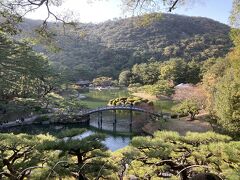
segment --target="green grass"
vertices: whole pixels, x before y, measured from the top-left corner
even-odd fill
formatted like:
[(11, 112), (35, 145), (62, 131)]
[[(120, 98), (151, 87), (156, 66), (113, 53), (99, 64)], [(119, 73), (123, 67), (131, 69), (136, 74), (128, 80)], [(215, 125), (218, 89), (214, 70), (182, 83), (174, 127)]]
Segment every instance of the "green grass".
[(171, 100), (158, 100), (154, 102), (154, 106), (156, 110), (160, 111), (162, 108), (162, 112), (166, 112), (171, 113), (173, 112), (171, 109), (173, 106), (177, 104), (177, 103)]
[(96, 91), (90, 91), (89, 93), (85, 93), (82, 95), (84, 95), (88, 98), (82, 99), (82, 103), (87, 106), (87, 107), (91, 109), (99, 107), (105, 106), (107, 105), (109, 100), (112, 99), (119, 97), (127, 97), (129, 96), (129, 92), (126, 90), (104, 90), (100, 91), (94, 90)]
[(94, 100), (96, 101), (92, 101), (92, 98), (87, 98), (81, 101), (84, 103), (82, 104), (91, 109), (99, 108), (98, 107), (106, 106), (107, 105), (106, 101), (100, 101), (97, 99)]
[[(82, 99), (82, 103), (87, 107), (91, 109), (94, 109), (99, 107), (106, 106), (109, 100), (112, 99), (120, 97), (126, 97), (130, 96), (130, 92), (126, 90), (104, 90), (100, 91), (94, 90), (96, 91), (91, 91), (87, 93), (83, 94), (88, 98)], [(171, 108), (177, 103), (171, 100), (156, 100), (158, 101), (154, 101), (155, 110), (158, 111), (168, 112), (172, 112)]]

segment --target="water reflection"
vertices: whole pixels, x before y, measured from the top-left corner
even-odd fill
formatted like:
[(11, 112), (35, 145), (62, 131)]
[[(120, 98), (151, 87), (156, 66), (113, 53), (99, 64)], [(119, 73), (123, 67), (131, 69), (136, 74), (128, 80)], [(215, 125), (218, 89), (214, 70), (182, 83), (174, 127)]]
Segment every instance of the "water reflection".
[[(118, 110), (116, 116), (116, 131), (119, 132), (127, 132), (127, 133), (131, 132), (130, 129), (130, 122), (131, 124), (130, 116), (130, 112), (128, 111), (122, 111)], [(134, 133), (138, 133), (142, 132), (142, 129), (141, 129), (148, 118), (148, 115), (144, 113), (138, 112), (133, 112), (132, 127), (132, 132)], [(102, 128), (103, 130), (114, 131), (114, 119), (115, 119), (113, 111), (106, 111), (102, 112)], [(94, 127), (99, 128), (99, 124), (101, 116), (97, 113), (95, 113), (90, 115), (90, 125)]]
[(54, 135), (65, 129), (78, 128), (87, 128), (88, 130), (84, 133), (75, 137), (76, 138), (80, 138), (78, 139), (84, 138), (94, 133), (98, 132), (106, 134), (106, 138), (104, 142), (103, 142), (107, 147), (109, 150), (114, 151), (120, 149), (126, 146), (130, 143), (131, 139), (131, 135), (122, 135), (117, 133), (119, 132), (115, 132), (118, 134), (110, 133), (103, 131), (97, 130), (96, 128), (92, 129), (91, 127), (88, 127), (76, 124), (63, 125), (59, 124), (54, 124), (56, 125), (32, 125), (16, 127), (1, 130), (1, 132), (6, 133), (12, 133), (16, 134), (23, 133), (34, 135), (40, 134), (44, 134), (48, 133)]
[[(103, 142), (109, 150), (114, 151), (118, 150), (119, 149), (123, 148), (129, 144), (131, 140), (131, 138), (126, 136), (116, 136), (115, 134), (115, 136), (107, 134), (107, 136), (105, 140), (104, 142), (103, 140)], [(95, 134), (93, 133), (95, 132), (90, 130), (80, 135), (74, 137), (74, 139), (81, 139), (93, 134)]]
[(130, 143), (131, 139), (130, 137), (120, 137), (108, 136), (104, 142), (104, 143), (111, 151), (115, 151), (122, 148), (126, 147)]

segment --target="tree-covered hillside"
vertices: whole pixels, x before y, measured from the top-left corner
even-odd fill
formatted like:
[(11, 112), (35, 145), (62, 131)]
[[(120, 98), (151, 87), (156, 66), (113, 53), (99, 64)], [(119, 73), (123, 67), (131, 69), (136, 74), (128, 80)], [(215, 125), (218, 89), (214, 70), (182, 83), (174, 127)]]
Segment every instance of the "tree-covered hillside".
[[(67, 35), (62, 35), (57, 37), (59, 44), (62, 49), (59, 53), (51, 55), (51, 59), (60, 66), (65, 66), (71, 70), (73, 79), (91, 79), (97, 76), (108, 76), (117, 78), (121, 70), (132, 68), (133, 64), (145, 62), (152, 58), (161, 61), (168, 60), (171, 58), (179, 57), (188, 61), (192, 60), (201, 61), (205, 60), (211, 57), (224, 57), (232, 45), (229, 36), (230, 27), (210, 19), (198, 17), (192, 17), (168, 14), (162, 14), (159, 18), (159, 14), (152, 14), (141, 17), (135, 17), (110, 21), (98, 24), (80, 24), (80, 31), (74, 32), (66, 32)], [(143, 24), (146, 18), (152, 19), (148, 24)]]

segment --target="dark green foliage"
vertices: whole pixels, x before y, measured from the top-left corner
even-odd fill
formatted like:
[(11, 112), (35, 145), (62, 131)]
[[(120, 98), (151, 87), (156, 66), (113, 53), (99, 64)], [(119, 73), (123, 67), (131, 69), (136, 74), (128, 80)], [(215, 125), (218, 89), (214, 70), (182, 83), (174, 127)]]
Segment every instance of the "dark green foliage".
[(188, 83), (196, 84), (201, 81), (200, 76), (200, 68), (202, 65), (203, 64), (195, 61), (196, 60), (189, 61), (191, 62), (186, 62), (182, 59), (178, 59), (180, 58), (176, 59), (171, 59), (168, 61), (166, 61), (160, 65), (160, 77), (158, 78), (165, 80), (171, 80), (175, 83), (173, 84)]
[[(171, 59), (167, 61), (161, 62), (157, 62), (157, 61), (145, 63), (140, 64), (136, 64), (132, 67), (131, 72), (127, 71), (128, 79), (131, 83), (136, 84), (134, 83), (139, 83), (143, 85), (152, 85), (156, 87), (162, 89), (158, 86), (164, 86), (167, 90), (167, 86), (170, 89), (175, 85), (182, 83), (189, 83), (196, 84), (200, 82), (203, 70), (204, 72), (206, 67), (202, 68), (202, 63), (199, 63), (194, 60), (190, 61), (191, 62), (186, 62), (182, 59), (177, 58), (179, 59)], [(164, 95), (171, 94), (166, 91), (162, 90), (162, 91)], [(126, 73), (126, 71), (124, 71), (119, 75), (123, 75), (122, 73)], [(158, 94), (156, 93), (151, 93), (154, 94)], [(161, 89), (159, 92), (161, 93)]]
[(180, 114), (189, 114), (190, 116), (190, 120), (194, 120), (196, 115), (199, 113), (200, 107), (200, 106), (196, 100), (191, 99), (187, 99), (183, 101), (173, 107), (173, 111), (174, 111)]
[(174, 84), (184, 83), (188, 81), (187, 80), (188, 74), (187, 75), (188, 66), (187, 62), (186, 62), (182, 59), (170, 59), (170, 60), (163, 63), (160, 67), (160, 79), (165, 80), (170, 80), (174, 82)]
[(79, 139), (73, 138), (74, 136), (81, 135), (87, 130), (83, 129), (72, 129), (70, 130), (66, 130), (57, 135), (58, 138), (48, 135), (34, 135), (21, 134), (17, 135), (11, 134), (0, 134), (0, 179), (4, 178), (13, 179), (11, 180), (28, 178), (33, 179), (42, 179), (68, 177), (73, 177), (81, 179), (91, 179), (99, 177), (107, 177), (115, 171), (116, 167), (112, 165), (108, 158), (110, 154), (102, 142), (105, 138), (105, 135), (101, 134), (91, 134), (85, 137), (79, 137)]
[(238, 156), (240, 152), (240, 142), (231, 141), (230, 137), (211, 132), (203, 133), (188, 133), (184, 136), (179, 136), (179, 134), (175, 132), (167, 132), (163, 131), (161, 132), (156, 132), (153, 138), (147, 137), (134, 137), (131, 144), (132, 149), (123, 150), (124, 158), (131, 162), (128, 171), (128, 175), (134, 175), (139, 178), (142, 179), (149, 177), (154, 178), (167, 178), (179, 179), (177, 178), (185, 179), (201, 172), (210, 172), (215, 174), (224, 179), (234, 179), (239, 177), (239, 160)]
[[(103, 76), (107, 76), (116, 79), (122, 70), (129, 69), (135, 64), (143, 63), (152, 58), (163, 61), (173, 58), (181, 58), (187, 61), (191, 61), (193, 59), (197, 62), (205, 60), (211, 57), (224, 57), (232, 45), (228, 35), (230, 29), (228, 26), (206, 18), (181, 16), (180, 15), (162, 14), (160, 19), (158, 18), (159, 14), (154, 14), (157, 18), (145, 26), (138, 26), (135, 22), (143, 22), (147, 17), (135, 17), (97, 24), (80, 24), (80, 32), (75, 33), (67, 30), (67, 36), (57, 36), (56, 38), (62, 51), (56, 54), (52, 54), (51, 58), (54, 62), (71, 71), (68, 78), (74, 81), (80, 78), (88, 78), (91, 80), (96, 77)], [(38, 22), (28, 20), (24, 25), (26, 29), (31, 29)], [(54, 25), (49, 24), (49, 26), (54, 27)]]
[(57, 174), (63, 175), (68, 174), (68, 177), (72, 176), (82, 180), (86, 179), (90, 179), (98, 177), (106, 177), (112, 173), (115, 168), (107, 159), (110, 155), (107, 151), (107, 149), (102, 142), (105, 138), (105, 135), (101, 134), (92, 134), (86, 137), (73, 138), (78, 135), (78, 136), (83, 134), (87, 130), (81, 129), (72, 129), (70, 130), (66, 130), (57, 135), (59, 138), (63, 138), (65, 139), (60, 139), (53, 141), (45, 141), (42, 147), (45, 150), (60, 151), (59, 157), (65, 157), (67, 161), (67, 168), (64, 170), (57, 171)]
[(159, 62), (148, 62), (150, 63), (135, 64), (132, 68), (132, 83), (150, 84), (153, 84), (157, 82), (159, 75)]
[[(75, 178), (84, 180), (87, 179), (96, 179), (100, 178), (111, 179), (116, 179), (116, 176), (128, 178), (133, 175), (141, 179), (149, 177), (154, 178), (164, 178), (168, 177), (185, 179), (199, 173), (208, 172), (215, 174), (224, 179), (237, 179), (240, 173), (239, 169), (240, 161), (239, 163), (240, 143), (236, 141), (232, 141), (230, 137), (212, 132), (202, 133), (198, 133), (188, 132), (184, 137), (175, 132), (160, 131), (155, 133), (153, 137), (134, 137), (130, 146), (112, 154), (108, 152), (102, 142), (106, 136), (100, 134), (92, 134), (84, 137), (85, 129), (72, 129), (63, 131), (55, 137), (48, 135), (31, 135), (21, 134), (17, 135), (11, 134), (0, 134), (0, 178), (16, 179), (17, 176), (20, 179), (27, 178), (34, 179)], [(81, 135), (78, 139), (74, 136)], [(126, 172), (126, 164), (128, 164), (128, 168)]]
[(106, 77), (102, 76), (104, 77), (100, 77), (93, 79), (93, 81), (92, 82), (94, 86), (104, 86), (102, 87), (110, 86), (114, 83), (113, 82), (112, 78), (108, 77)]
[(131, 71), (127, 70), (123, 71), (119, 74), (119, 79), (118, 79), (119, 81), (119, 85), (126, 86), (127, 87), (130, 83), (130, 79), (132, 75)]
[(190, 61), (187, 65), (186, 79), (185, 82), (196, 84), (200, 82), (201, 80), (201, 65), (203, 65), (199, 63), (193, 60), (194, 61)]
[(24, 179), (28, 177), (32, 177), (35, 173), (34, 169), (40, 169), (44, 168), (46, 160), (51, 158), (51, 155), (47, 155), (40, 150), (39, 146), (43, 141), (48, 140), (53, 140), (54, 138), (50, 136), (41, 136), (43, 135), (34, 136), (23, 134), (16, 135), (9, 133), (11, 134), (0, 134), (0, 179), (5, 178), (13, 180), (16, 179)]
[(167, 96), (171, 96), (174, 92), (174, 87), (172, 82), (167, 80), (160, 80), (153, 85), (145, 85), (139, 88), (138, 87), (138, 91), (143, 91), (149, 94), (157, 96), (162, 95)]
[[(204, 68), (201, 69), (203, 63), (198, 63), (194, 60), (187, 63), (182, 59), (171, 59), (168, 61), (162, 62), (151, 61), (147, 63), (138, 64), (134, 65), (130, 72), (127, 72), (129, 77), (128, 78), (132, 84), (131, 83), (129, 87), (131, 91), (143, 91), (150, 94), (155, 95), (160, 95), (169, 96), (174, 93), (174, 86), (181, 83), (191, 83), (196, 84), (200, 82), (201, 72)], [(141, 82), (140, 86), (133, 86), (139, 84)], [(121, 75), (125, 73), (124, 70)]]
[(37, 117), (34, 121), (36, 123), (41, 123), (45, 121), (49, 121), (51, 119), (47, 116), (41, 116)]
[(0, 100), (11, 100), (16, 97), (21, 98), (28, 98), (26, 97), (37, 98), (44, 96), (53, 90), (53, 86), (55, 81), (57, 79), (49, 64), (48, 60), (43, 56), (35, 52), (25, 43), (21, 43), (14, 41), (10, 39), (4, 34), (0, 31), (0, 73), (0, 87), (1, 85), (0, 94)]
[(76, 136), (83, 133), (87, 131), (86, 129), (82, 129), (75, 128), (71, 129), (68, 129), (63, 131), (58, 134), (57, 135), (58, 138), (71, 137)]

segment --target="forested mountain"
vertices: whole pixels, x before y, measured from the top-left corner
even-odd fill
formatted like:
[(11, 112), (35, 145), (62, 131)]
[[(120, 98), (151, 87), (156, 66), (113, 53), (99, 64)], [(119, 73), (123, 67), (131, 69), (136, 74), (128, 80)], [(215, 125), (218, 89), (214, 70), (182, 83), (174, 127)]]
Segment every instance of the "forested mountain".
[(207, 18), (197, 17), (192, 17), (169, 14), (162, 14), (160, 18), (155, 18), (150, 24), (144, 25), (138, 22), (143, 22), (146, 17), (121, 19), (97, 24), (81, 24), (79, 32), (68, 32), (65, 36), (61, 35), (57, 36), (60, 48), (63, 50), (58, 53), (50, 55), (50, 59), (55, 62), (57, 66), (67, 71), (71, 70), (71, 75), (72, 79), (91, 79), (97, 76), (109, 76), (117, 79), (120, 72), (125, 69), (129, 69), (135, 64), (145, 62), (150, 59), (154, 59), (158, 61), (165, 61), (171, 58), (180, 57), (187, 61), (193, 60), (202, 61), (212, 57), (223, 57), (228, 52), (232, 45), (229, 36), (230, 27), (226, 25)]

